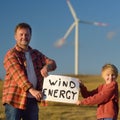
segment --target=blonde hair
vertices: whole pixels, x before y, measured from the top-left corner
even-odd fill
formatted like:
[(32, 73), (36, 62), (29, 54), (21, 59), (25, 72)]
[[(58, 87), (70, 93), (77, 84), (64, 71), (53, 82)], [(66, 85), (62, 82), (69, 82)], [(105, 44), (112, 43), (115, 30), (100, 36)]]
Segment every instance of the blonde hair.
[(106, 69), (111, 69), (111, 71), (116, 75), (114, 76), (118, 77), (118, 70), (116, 66), (112, 64), (105, 64), (102, 68), (102, 72), (101, 70), (102, 74)]

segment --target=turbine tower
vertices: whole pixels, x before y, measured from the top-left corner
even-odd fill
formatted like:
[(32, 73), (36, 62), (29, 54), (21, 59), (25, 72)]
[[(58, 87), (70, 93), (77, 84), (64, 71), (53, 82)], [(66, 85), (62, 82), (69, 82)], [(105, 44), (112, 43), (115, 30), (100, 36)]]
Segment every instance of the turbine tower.
[(83, 21), (78, 18), (74, 9), (73, 8), (71, 2), (70, 4), (70, 0), (66, 0), (71, 13), (73, 17), (74, 21), (69, 28), (61, 40), (60, 38), (59, 40), (55, 42), (55, 46), (57, 47), (61, 47), (65, 42), (67, 38), (70, 34), (72, 31), (74, 27), (75, 29), (75, 67), (74, 74), (77, 75), (79, 74), (79, 69), (78, 71), (79, 67), (78, 69), (79, 65), (79, 52), (78, 54), (79, 48), (79, 23), (89, 24), (99, 26), (104, 26), (104, 27), (109, 25), (104, 23), (99, 22), (95, 22)]

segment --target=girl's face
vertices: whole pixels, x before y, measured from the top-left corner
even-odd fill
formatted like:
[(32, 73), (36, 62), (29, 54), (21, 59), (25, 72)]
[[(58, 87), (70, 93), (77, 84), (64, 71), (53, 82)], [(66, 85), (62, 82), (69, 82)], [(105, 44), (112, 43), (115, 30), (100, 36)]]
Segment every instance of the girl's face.
[(116, 76), (114, 72), (110, 69), (107, 69), (102, 72), (102, 76), (104, 79), (107, 85), (108, 84), (111, 82), (116, 80)]

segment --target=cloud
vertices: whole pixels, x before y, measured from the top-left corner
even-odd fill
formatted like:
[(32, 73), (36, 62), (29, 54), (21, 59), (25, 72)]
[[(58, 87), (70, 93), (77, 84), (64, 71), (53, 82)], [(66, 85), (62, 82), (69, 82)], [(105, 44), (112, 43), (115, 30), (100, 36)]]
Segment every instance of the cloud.
[(111, 31), (107, 33), (107, 38), (110, 40), (114, 38), (117, 34), (117, 32), (113, 31)]

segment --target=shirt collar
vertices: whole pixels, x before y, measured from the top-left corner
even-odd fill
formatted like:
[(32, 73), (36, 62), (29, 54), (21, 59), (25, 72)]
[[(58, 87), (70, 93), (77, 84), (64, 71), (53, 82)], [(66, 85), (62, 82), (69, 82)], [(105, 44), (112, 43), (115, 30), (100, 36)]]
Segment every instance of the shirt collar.
[[(16, 44), (15, 47), (17, 51), (21, 52), (25, 52), (25, 50), (20, 47)], [(29, 46), (28, 45), (28, 50), (32, 50), (33, 49)]]

